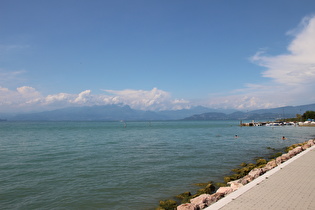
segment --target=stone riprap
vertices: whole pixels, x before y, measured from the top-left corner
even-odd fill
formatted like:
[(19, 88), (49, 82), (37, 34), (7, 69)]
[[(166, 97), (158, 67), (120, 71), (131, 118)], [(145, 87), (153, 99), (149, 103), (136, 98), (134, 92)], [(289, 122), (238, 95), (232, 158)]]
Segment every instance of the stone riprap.
[(293, 148), (286, 153), (280, 156), (275, 159), (268, 162), (264, 167), (252, 169), (247, 175), (237, 180), (231, 181), (227, 183), (230, 186), (226, 187), (221, 187), (213, 194), (203, 194), (197, 197), (190, 200), (190, 203), (186, 203), (178, 206), (176, 210), (198, 210), (203, 209), (218, 201), (218, 200), (235, 191), (257, 178), (268, 171), (276, 167), (281, 164), (305, 150), (315, 145), (314, 139), (312, 139), (306, 142), (305, 142), (300, 146)]

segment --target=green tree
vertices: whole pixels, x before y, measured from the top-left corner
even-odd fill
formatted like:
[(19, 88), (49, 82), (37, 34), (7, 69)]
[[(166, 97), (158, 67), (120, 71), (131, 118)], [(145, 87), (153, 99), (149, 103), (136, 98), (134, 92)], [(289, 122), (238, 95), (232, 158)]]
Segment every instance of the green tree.
[(315, 119), (315, 111), (306, 111), (302, 116), (303, 120), (311, 119)]
[(300, 114), (296, 114), (296, 120), (294, 121), (302, 121), (302, 115)]

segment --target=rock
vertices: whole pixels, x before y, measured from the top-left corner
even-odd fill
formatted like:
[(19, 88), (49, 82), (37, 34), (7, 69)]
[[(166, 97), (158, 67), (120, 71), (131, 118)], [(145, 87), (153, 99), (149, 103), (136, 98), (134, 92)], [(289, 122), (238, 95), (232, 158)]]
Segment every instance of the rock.
[(198, 208), (202, 208), (200, 209), (204, 208), (208, 199), (211, 199), (211, 195), (209, 194), (203, 194), (199, 196), (190, 200), (191, 203), (196, 205), (197, 207)]
[(254, 179), (252, 176), (247, 175), (245, 176), (242, 178), (241, 177), (241, 182), (239, 182), (243, 185), (245, 185), (250, 182)]
[(279, 157), (276, 158), (276, 164), (279, 165), (282, 163), (282, 159), (280, 155)]
[(189, 203), (184, 203), (186, 204), (182, 204), (177, 207), (177, 210), (198, 210), (197, 206), (195, 205), (197, 204)]
[(303, 150), (301, 146), (297, 147), (293, 150), (296, 150), (297, 154), (303, 151)]
[(293, 151), (294, 150), (290, 150), (287, 154), (289, 156), (289, 160), (291, 158), (295, 155)]
[(291, 150), (287, 153), (289, 156), (291, 158), (296, 155), (296, 154), (293, 149)]
[(272, 160), (268, 162), (264, 168), (267, 172), (268, 171), (272, 169), (277, 166), (276, 160)]
[(216, 202), (223, 197), (224, 197), (224, 195), (220, 193), (215, 193), (211, 195), (210, 198), (209, 197), (206, 201), (206, 205), (209, 206), (214, 203)]
[(264, 170), (261, 168), (255, 168), (251, 170), (248, 174), (250, 176), (254, 178), (255, 179), (260, 176), (260, 175), (264, 173)]
[(295, 154), (296, 155), (303, 151), (302, 147), (300, 146), (295, 148), (294, 147), (293, 151)]
[(224, 197), (224, 194), (219, 193), (215, 193), (211, 195), (207, 194), (203, 194), (197, 197), (190, 200), (191, 204), (193, 204), (195, 205), (197, 209), (202, 209), (208, 206), (217, 201), (221, 198)]
[(233, 191), (232, 187), (220, 187), (216, 192), (216, 193), (220, 193), (224, 195), (230, 194), (232, 191), (233, 193)]
[(305, 150), (311, 147), (309, 144), (304, 144), (302, 147), (303, 150)]
[(310, 140), (306, 143), (310, 146), (311, 146), (315, 145), (314, 142), (314, 140), (312, 139)]
[(241, 183), (241, 179), (236, 179), (238, 180), (234, 180), (226, 183), (228, 184), (226, 185), (230, 185), (231, 186), (233, 184)]
[(198, 209), (203, 209), (207, 207), (206, 203), (201, 203), (203, 204), (196, 205), (197, 209), (200, 210)]
[(300, 146), (298, 147), (297, 147), (291, 150), (287, 153), (290, 157), (292, 157), (303, 151), (302, 147)]
[(286, 153), (287, 154), (283, 154), (281, 157), (280, 155), (282, 162), (288, 161), (286, 160), (290, 159), (290, 156)]
[(231, 185), (230, 186), (233, 190), (234, 191), (235, 191), (244, 185), (238, 182), (233, 182), (229, 184)]

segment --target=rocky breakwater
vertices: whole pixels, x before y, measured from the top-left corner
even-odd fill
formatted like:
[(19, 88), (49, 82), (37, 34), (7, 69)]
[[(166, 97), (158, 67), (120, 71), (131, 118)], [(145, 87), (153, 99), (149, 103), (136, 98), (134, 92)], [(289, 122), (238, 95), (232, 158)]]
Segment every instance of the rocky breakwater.
[(177, 208), (177, 210), (200, 210), (205, 208), (216, 202), (220, 199), (233, 192), (252, 181), (261, 175), (274, 168), (284, 162), (303, 151), (309, 148), (315, 144), (313, 139), (303, 143), (293, 145), (287, 148), (288, 152), (276, 158), (249, 171), (249, 173), (241, 178), (231, 181), (227, 182), (227, 186), (218, 188), (215, 193), (211, 194), (203, 194), (190, 200), (190, 203), (181, 204)]

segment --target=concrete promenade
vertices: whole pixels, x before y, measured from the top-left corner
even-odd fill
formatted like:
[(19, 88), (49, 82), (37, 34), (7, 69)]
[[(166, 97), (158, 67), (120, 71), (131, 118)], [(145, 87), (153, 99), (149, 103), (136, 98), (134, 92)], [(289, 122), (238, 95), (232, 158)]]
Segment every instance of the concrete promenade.
[(207, 210), (238, 210), (281, 210), (279, 209), (288, 210), (290, 209), (297, 210), (315, 209), (315, 146), (313, 146), (273, 169), (261, 176), (234, 192), (228, 195), (214, 204), (204, 209)]

